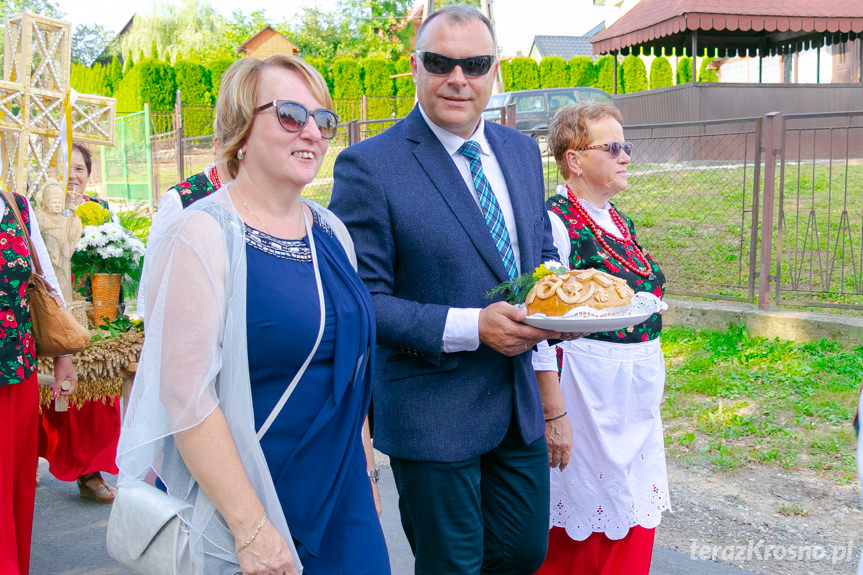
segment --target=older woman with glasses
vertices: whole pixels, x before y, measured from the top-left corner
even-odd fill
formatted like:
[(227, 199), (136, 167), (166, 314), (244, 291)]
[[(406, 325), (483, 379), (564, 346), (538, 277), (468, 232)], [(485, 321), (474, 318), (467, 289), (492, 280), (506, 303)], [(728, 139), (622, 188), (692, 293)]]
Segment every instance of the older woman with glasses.
[[(535, 353), (534, 363), (542, 397), (551, 470), (549, 551), (540, 575), (647, 575), (650, 567), (655, 529), (664, 510), (670, 509), (660, 409), (665, 377), (664, 363), (659, 343), (661, 316), (656, 313), (645, 322), (624, 330), (591, 334), (581, 339), (561, 343), (560, 375), (554, 348), (542, 347)], [(638, 242), (632, 221), (609, 200), (626, 188), (632, 145), (624, 140), (620, 114), (612, 105), (596, 102), (567, 105), (556, 114), (549, 129), (549, 144), (566, 184), (547, 203), (560, 261), (572, 269), (595, 268), (626, 280), (632, 289), (662, 296), (666, 280), (658, 265)]]
[(288, 574), (389, 574), (389, 562), (381, 528), (373, 456), (365, 422), (370, 400), (375, 333), (371, 298), (356, 273), (353, 247), (344, 225), (329, 211), (300, 197), (304, 187), (315, 179), (339, 122), (322, 76), (301, 59), (275, 55), (263, 61), (247, 58), (234, 63), (223, 76), (215, 114), (220, 156), (236, 179), (184, 210), (154, 239), (145, 265), (147, 334), (119, 446), (120, 488), (143, 481), (165, 487), (168, 493), (195, 506), (189, 518), (191, 557), (199, 573)]

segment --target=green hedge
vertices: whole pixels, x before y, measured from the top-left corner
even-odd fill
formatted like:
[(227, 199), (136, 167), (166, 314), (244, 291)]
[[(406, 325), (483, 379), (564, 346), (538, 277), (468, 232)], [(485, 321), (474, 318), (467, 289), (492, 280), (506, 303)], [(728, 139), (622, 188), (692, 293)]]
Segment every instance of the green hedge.
[(570, 59), (567, 63), (569, 82), (569, 86), (585, 86), (587, 87), (596, 85), (596, 69), (594, 63), (589, 57), (583, 56), (577, 56)]
[(528, 90), (540, 88), (539, 67), (534, 59), (522, 57), (512, 58), (511, 64), (512, 74), (512, 86), (507, 90)]
[[(614, 88), (614, 56), (608, 54), (598, 58), (595, 64), (596, 72), (596, 81), (594, 86), (601, 89), (610, 94), (613, 94)], [(618, 81), (618, 87), (621, 85)]]
[(235, 61), (229, 58), (220, 58), (209, 62), (206, 66), (209, 74), (211, 87), (211, 92), (214, 102), (218, 97), (222, 76), (227, 69)]
[(356, 99), (361, 97), (363, 93), (360, 65), (356, 59), (350, 58), (339, 58), (334, 61), (332, 69), (333, 79), (333, 94), (336, 99)]
[(549, 56), (543, 58), (540, 62), (539, 66), (540, 70), (540, 88), (548, 88), (565, 87), (570, 86), (566, 62), (561, 58), (557, 56)]
[(117, 108), (119, 113), (129, 113), (142, 110), (144, 103), (149, 103), (153, 111), (169, 111), (173, 109), (177, 86), (175, 72), (173, 68), (166, 62), (149, 58), (144, 58), (136, 63), (134, 67), (126, 73), (119, 83), (119, 88), (114, 95), (117, 99)]
[(364, 93), (368, 96), (367, 103), (367, 120), (391, 118), (394, 112), (394, 101), (390, 96), (394, 95), (393, 69), (391, 61), (385, 58), (375, 56), (362, 59), (361, 66)]
[(191, 60), (179, 59), (173, 64), (177, 86), (181, 93), (181, 101), (184, 105), (203, 106), (211, 106), (213, 102), (210, 76), (206, 68), (197, 62)]
[(651, 64), (649, 80), (649, 85), (650, 89), (667, 87), (673, 85), (673, 73), (671, 65), (668, 59), (663, 56), (655, 57)]
[(711, 57), (706, 57), (701, 59), (699, 67), (699, 71), (698, 82), (719, 82), (719, 77), (717, 70), (707, 68), (708, 64), (715, 59)]
[(72, 88), (78, 92), (84, 94), (92, 94), (106, 96), (112, 96), (112, 91), (108, 82), (108, 75), (105, 67), (98, 63), (88, 67), (80, 63), (72, 63), (70, 70), (70, 83)]
[(111, 96), (118, 85), (123, 76), (123, 68), (117, 56), (113, 56), (107, 68), (107, 86)]
[(332, 75), (326, 62), (322, 57), (310, 57), (305, 59), (305, 61), (317, 70), (325, 80), (329, 91), (332, 95), (333, 89)]
[(415, 94), (416, 88), (412, 77), (409, 57), (403, 56), (394, 63), (394, 70), (396, 74), (402, 74), (407, 73), (408, 75), (395, 78), (396, 106), (396, 113), (397, 117), (403, 117), (408, 115), (414, 106), (415, 102)]
[(503, 91), (509, 91), (513, 90), (512, 85), (513, 81), (512, 70), (512, 66), (510, 60), (501, 60), (500, 63), (501, 74), (503, 85)]
[(692, 66), (691, 59), (685, 56), (678, 59), (676, 69), (676, 79), (675, 83), (678, 85), (691, 82), (692, 80)]
[(624, 59), (620, 68), (621, 76), (620, 87), (621, 87), (620, 93), (632, 93), (642, 91), (648, 88), (647, 74), (644, 62), (639, 56), (631, 54)]

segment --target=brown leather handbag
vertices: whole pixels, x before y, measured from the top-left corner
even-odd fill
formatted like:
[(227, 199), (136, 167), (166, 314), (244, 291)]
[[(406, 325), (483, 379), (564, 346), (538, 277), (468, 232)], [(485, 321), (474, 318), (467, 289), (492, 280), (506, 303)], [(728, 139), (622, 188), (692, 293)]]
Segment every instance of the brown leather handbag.
[(37, 357), (54, 357), (77, 353), (86, 348), (90, 339), (90, 332), (85, 326), (81, 325), (64, 306), (60, 297), (43, 276), (39, 260), (26, 226), (23, 222), (17, 205), (11, 193), (0, 187), (0, 192), (11, 209), (27, 242), (32, 262), (31, 275), (28, 282), (27, 296), (29, 300), (32, 320), (32, 327)]

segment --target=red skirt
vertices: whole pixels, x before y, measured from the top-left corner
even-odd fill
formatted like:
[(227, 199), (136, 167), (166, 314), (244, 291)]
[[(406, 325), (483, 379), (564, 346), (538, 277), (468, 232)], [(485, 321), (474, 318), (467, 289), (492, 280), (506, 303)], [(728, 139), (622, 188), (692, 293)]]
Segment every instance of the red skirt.
[(0, 435), (0, 573), (7, 575), (28, 575), (29, 567), (35, 493), (35, 479), (37, 460), (36, 434), (38, 425), (38, 396), (37, 374), (35, 373), (28, 379), (20, 383), (0, 386), (0, 424), (2, 428)]
[(655, 529), (647, 529), (635, 525), (622, 540), (611, 540), (601, 532), (592, 533), (585, 541), (577, 541), (570, 538), (564, 528), (554, 527), (550, 529), (548, 552), (544, 563), (536, 575), (649, 575), (655, 533)]
[(85, 474), (103, 471), (112, 474), (118, 474), (118, 469), (115, 462), (117, 445), (121, 428), (119, 398), (115, 398), (110, 402), (92, 401), (86, 402), (78, 408), (70, 406), (67, 412), (55, 412), (53, 402), (49, 408), (43, 407), (39, 428), (38, 455), (48, 460), (50, 473), (59, 480), (72, 481)]

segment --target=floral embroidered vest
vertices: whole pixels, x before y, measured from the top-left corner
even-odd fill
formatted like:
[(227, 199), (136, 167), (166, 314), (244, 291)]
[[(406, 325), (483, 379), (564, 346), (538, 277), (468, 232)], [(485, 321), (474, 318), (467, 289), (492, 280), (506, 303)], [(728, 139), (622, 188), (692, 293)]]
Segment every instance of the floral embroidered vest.
[(213, 193), (216, 189), (205, 172), (201, 172), (190, 177), (184, 181), (169, 189), (177, 191), (180, 198), (183, 210), (195, 201), (208, 196)]
[[(645, 278), (631, 271), (622, 265), (600, 245), (589, 226), (574, 209), (569, 199), (561, 195), (555, 195), (547, 201), (548, 209), (559, 216), (565, 225), (571, 240), (571, 251), (569, 267), (573, 269), (595, 268), (626, 280), (629, 286), (636, 292), (648, 291), (661, 298), (664, 294), (666, 279), (659, 266), (647, 252), (638, 243), (633, 222), (624, 214), (611, 205), (621, 216), (630, 232), (634, 241), (651, 265), (653, 278)], [(644, 322), (624, 330), (591, 334), (587, 338), (618, 343), (630, 343), (646, 341), (657, 338), (662, 326), (661, 315), (657, 313)], [(622, 258), (637, 267), (643, 266), (631, 252), (631, 248), (617, 238), (607, 233), (603, 233), (606, 244)]]
[[(4, 208), (3, 216), (0, 220), (0, 385), (8, 385), (18, 383), (29, 378), (36, 369), (37, 361), (33, 336), (29, 302), (26, 296), (28, 282), (31, 272), (30, 254), (26, 240), (18, 224), (12, 211), (5, 201), (1, 200)], [(21, 195), (13, 194), (24, 224), (30, 229), (27, 201)]]

